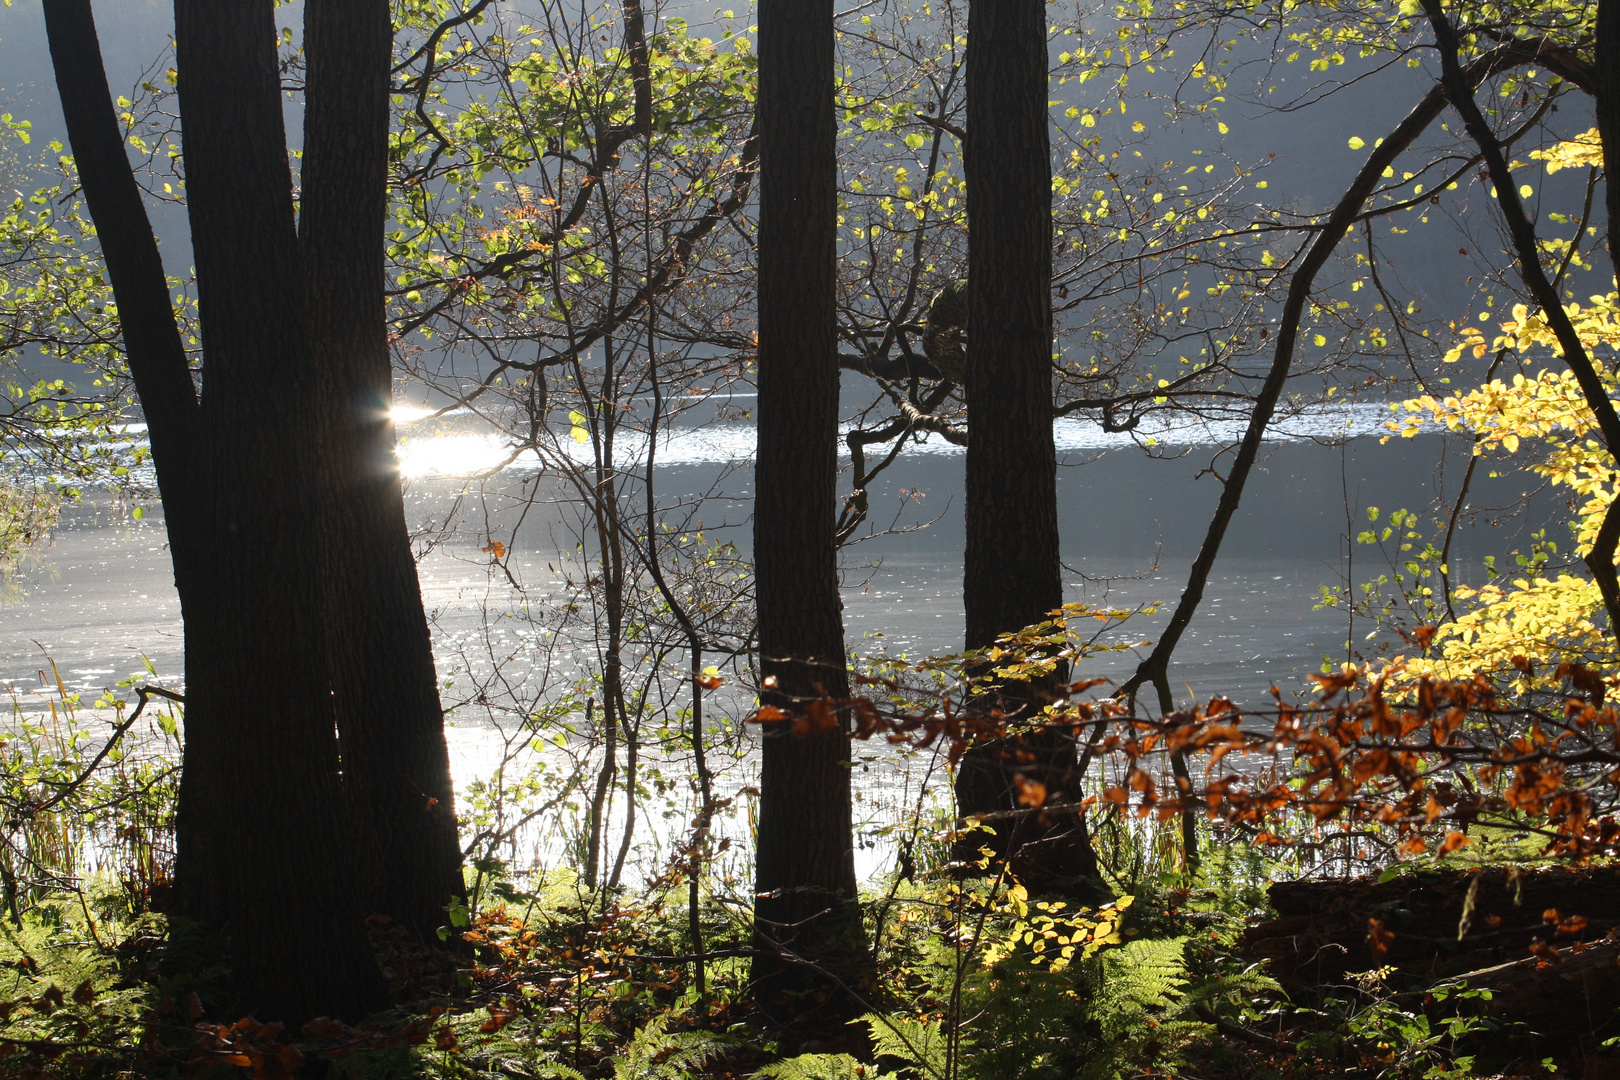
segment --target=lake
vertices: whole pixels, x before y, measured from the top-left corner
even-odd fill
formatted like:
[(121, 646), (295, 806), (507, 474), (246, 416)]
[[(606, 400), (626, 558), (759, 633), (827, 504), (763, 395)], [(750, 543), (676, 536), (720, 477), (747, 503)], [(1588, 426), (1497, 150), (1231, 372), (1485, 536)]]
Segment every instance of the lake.
[[(1324, 411), (1282, 427), (1263, 452), (1199, 612), (1172, 665), (1171, 682), (1180, 702), (1226, 693), (1241, 703), (1263, 704), (1272, 685), (1296, 693), (1325, 659), (1343, 660), (1347, 635), (1360, 639), (1371, 627), (1348, 624), (1343, 609), (1315, 610), (1321, 587), (1343, 584), (1347, 535), (1363, 528), (1365, 507), (1425, 509), (1455, 488), (1459, 447), (1436, 434), (1378, 442), (1387, 407), (1374, 404)], [(0, 677), (24, 710), (45, 708), (40, 675), (53, 660), (66, 688), (89, 701), (150, 661), (158, 684), (182, 689), (183, 641), (160, 507), (150, 506), (143, 521), (104, 496), (66, 507), (51, 541), (33, 556), (0, 610)], [(1165, 461), (1077, 420), (1060, 424), (1060, 523), (1069, 599), (1120, 607), (1163, 604), (1166, 612), (1131, 621), (1131, 636), (1152, 640), (1175, 601), (1217, 495), (1214, 481), (1195, 478), (1230, 431), (1173, 432), (1153, 451), (1181, 455)], [(575, 562), (569, 502), (549, 500), (561, 486), (521, 458), (485, 484), (489, 499), (458, 503), (472, 517), (418, 563), (447, 704), (463, 701), (488, 680), (499, 657), (512, 656), (510, 676), (539, 680), (540, 631), (546, 601)], [(926, 528), (868, 539), (844, 550), (845, 618), (850, 647), (858, 653), (941, 654), (961, 647), (962, 453), (933, 441), (904, 455), (873, 493), (874, 518), (904, 501), (903, 525), (934, 519)], [(676, 430), (660, 452), (656, 479), (664, 498), (714, 493), (707, 531), (747, 549), (752, 431), (740, 425)], [(502, 454), (492, 435), (452, 416), (420, 430), (403, 425), (408, 516), (415, 525), (445, 519), (468, 484), (443, 473), (482, 467), (481, 454)], [(459, 789), (499, 764), (505, 738), (486, 711), (469, 703), (453, 711), (448, 734)], [(860, 785), (870, 825), (915, 798), (918, 765), (895, 769), (886, 752), (863, 746)], [(1530, 513), (1492, 527), (1483, 520), (1461, 530), (1454, 562), (1459, 577), (1476, 576), (1480, 556), (1507, 553), (1552, 510), (1535, 500)], [(1522, 494), (1521, 477), (1480, 481), (1470, 502), (1477, 509), (1508, 505)], [(507, 536), (513, 552), (508, 564), (528, 590), (520, 594), (483, 550), (490, 535)], [(1131, 654), (1108, 654), (1079, 674), (1121, 679), (1133, 669)], [(533, 506), (521, 532), (506, 533), (519, 488)], [(861, 852), (863, 873), (875, 872), (887, 856), (886, 844)], [(742, 746), (728, 790), (747, 782), (749, 756)], [(578, 670), (579, 657), (554, 659), (553, 680)], [(531, 839), (537, 852), (556, 854), (558, 837)], [(1358, 580), (1377, 574), (1361, 547)], [(662, 765), (680, 782), (684, 765), (673, 757)], [(1445, 475), (1438, 466), (1449, 452), (1455, 466)], [(1336, 446), (1319, 440), (1358, 435)]]

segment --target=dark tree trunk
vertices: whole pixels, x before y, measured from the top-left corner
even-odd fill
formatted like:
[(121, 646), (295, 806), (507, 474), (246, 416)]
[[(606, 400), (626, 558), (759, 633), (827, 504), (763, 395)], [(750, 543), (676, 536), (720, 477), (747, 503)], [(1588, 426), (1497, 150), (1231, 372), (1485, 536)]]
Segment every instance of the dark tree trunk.
[(366, 911), (387, 914), (428, 940), (445, 921), (444, 906), (464, 893), (450, 771), (430, 638), (407, 532), (391, 416), (392, 374), (384, 306), (384, 249), (392, 28), (387, 0), (310, 0), (306, 7), (307, 82), (300, 232), (313, 371), (317, 374), (323, 436), (322, 528), (326, 561), (326, 638), (347, 801), (356, 838), (359, 898)]
[[(1051, 191), (1045, 4), (1040, 0), (971, 0), (966, 63), (967, 119), (965, 154), (969, 253), (966, 380), (969, 434), (966, 465), (964, 606), (968, 649), (987, 647), (1000, 635), (1043, 620), (1063, 602), (1056, 506), (1056, 465), (1052, 430)], [(957, 803), (963, 816), (1017, 811), (1013, 774), (1020, 770), (1046, 786), (1053, 803), (1072, 801), (1064, 788), (1076, 756), (1073, 741), (1067, 734), (1047, 734), (1016, 747), (1002, 740), (975, 747), (964, 757), (957, 779)], [(1094, 861), (1076, 818), (1055, 813), (998, 819), (990, 847), (1000, 857), (1028, 843), (1038, 843), (1041, 857), (1014, 867), (1054, 882), (1095, 873)], [(1002, 707), (1028, 715), (1067, 677), (1061, 672), (1046, 685), (1003, 686)], [(976, 850), (985, 841), (970, 835), (966, 847)]]
[(1606, 175), (1605, 184), (1608, 246), (1613, 270), (1620, 278), (1620, 0), (1597, 0), (1594, 50), (1595, 62), (1595, 113), (1602, 143)]
[(318, 1015), (358, 1016), (383, 1004), (384, 992), (346, 876), (353, 863), (343, 810), (324, 649), (313, 388), (270, 4), (176, 3), (176, 37), (190, 217), (198, 280), (206, 382), (199, 404), (178, 346), (161, 267), (118, 134), (87, 1), (47, 0), (48, 29), (74, 152), (92, 167), (82, 177), (121, 311), (161, 482), (186, 626), (186, 748), (177, 826), (176, 910), (226, 934), (244, 1006), (264, 1017), (295, 1021)]
[[(59, 95), (81, 185), (97, 229), (97, 237), (117, 300), (120, 326), (128, 362), (145, 415), (166, 518), (195, 516), (208, 462), (196, 449), (200, 411), (182, 340), (176, 323), (158, 247), (127, 156), (107, 81), (89, 0), (45, 0), (43, 10)], [(190, 537), (172, 537), (171, 550), (182, 605), (187, 601), (202, 552), (183, 542)]]
[(202, 397), (204, 439), (211, 462), (212, 573), (199, 620), (187, 627), (188, 759), (182, 782), (176, 877), (182, 911), (224, 928), (249, 999), (269, 1015), (293, 1019), (335, 1010), (353, 1015), (382, 1003), (381, 981), (367, 947), (353, 892), (344, 882), (352, 864), (340, 789), (324, 636), (315, 369), (309, 346), (282, 113), (272, 5), (178, 0), (175, 7), (179, 99), (206, 377)]
[[(766, 701), (802, 717), (819, 697), (847, 698), (848, 686), (834, 540), (838, 375), (835, 329), (836, 185), (832, 0), (762, 0), (759, 10), (760, 221), (758, 235), (758, 450), (755, 485), (755, 553), (761, 670), (777, 682)], [(792, 992), (836, 986), (815, 968), (819, 966), (848, 984), (866, 957), (853, 865), (848, 736), (843, 722), (823, 711), (828, 723), (813, 734), (794, 735), (788, 722), (768, 726), (763, 740), (757, 850), (756, 942), (767, 954), (753, 963), (761, 1001), (779, 1013), (810, 1007)], [(821, 995), (837, 1013), (849, 1004), (831, 990)]]

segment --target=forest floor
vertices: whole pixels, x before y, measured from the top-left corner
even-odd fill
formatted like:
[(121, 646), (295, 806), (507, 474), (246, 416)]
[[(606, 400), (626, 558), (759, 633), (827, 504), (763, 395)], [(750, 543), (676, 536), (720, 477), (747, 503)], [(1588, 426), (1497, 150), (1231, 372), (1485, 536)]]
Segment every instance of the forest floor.
[[(1242, 938), (1241, 953), (1264, 963), (1295, 1004), (1320, 1004), (1332, 998), (1368, 997), (1368, 972), (1378, 972), (1378, 997), (1390, 1012), (1428, 1018), (1434, 1031), (1443, 1016), (1455, 1014), (1464, 994), (1469, 1004), (1463, 1011), (1483, 1019), (1462, 1041), (1484, 1056), (1589, 1078), (1620, 1076), (1620, 1053), (1605, 1045), (1620, 1035), (1620, 866), (1433, 870), (1349, 879), (1315, 879), (1275, 883), (1267, 890), (1275, 916), (1249, 926)], [(1296, 1042), (1302, 1032), (1276, 1029), (1273, 1037)]]

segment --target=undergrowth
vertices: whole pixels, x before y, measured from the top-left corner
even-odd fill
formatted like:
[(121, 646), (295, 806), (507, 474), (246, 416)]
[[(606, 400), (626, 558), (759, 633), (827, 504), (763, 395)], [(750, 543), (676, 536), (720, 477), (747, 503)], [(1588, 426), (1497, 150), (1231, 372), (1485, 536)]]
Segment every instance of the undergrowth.
[(5, 846), (0, 855), (0, 1076), (496, 1077), (637, 1080), (708, 1076), (768, 1080), (1117, 1080), (1152, 1075), (1294, 1078), (1334, 1072), (1399, 1080), (1469, 1076), (1494, 1022), (1483, 1015), (1488, 992), (1453, 986), (1414, 1004), (1373, 971), (1306, 1000), (1292, 1002), (1262, 965), (1243, 954), (1246, 929), (1268, 916), (1267, 883), (1333, 859), (1350, 868), (1363, 854), (1317, 850), (1310, 823), (1296, 822), (1287, 848), (1201, 830), (1201, 860), (1189, 868), (1178, 825), (1107, 811), (1094, 816), (1092, 833), (1109, 902), (1032, 895), (1008, 876), (965, 877), (949, 859), (948, 819), (917, 816), (906, 866), (863, 898), (877, 973), (840, 1025), (782, 1029), (759, 1012), (749, 994), (750, 925), (733, 881), (704, 877), (698, 911), (705, 951), (701, 989), (690, 952), (689, 861), (679, 854), (641, 891), (587, 889), (574, 872), (516, 873), (494, 861), (479, 865), (475, 909), (448, 909), (441, 942), (419, 943), (383, 919), (372, 919), (372, 940), (395, 1007), (358, 1025), (320, 1019), (295, 1032), (242, 1015), (231, 987), (228, 946), (163, 913), (172, 847), (174, 717), (116, 712), (114, 743), (93, 736), (70, 694), (52, 714), (18, 714), (0, 760)]

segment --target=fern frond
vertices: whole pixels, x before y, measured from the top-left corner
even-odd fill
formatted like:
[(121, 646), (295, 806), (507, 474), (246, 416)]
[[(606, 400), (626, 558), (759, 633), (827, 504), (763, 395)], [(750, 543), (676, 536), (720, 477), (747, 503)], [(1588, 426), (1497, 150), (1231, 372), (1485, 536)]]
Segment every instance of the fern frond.
[(1282, 996), (1285, 992), (1276, 980), (1264, 974), (1260, 965), (1256, 964), (1241, 972), (1214, 977), (1193, 984), (1186, 990), (1185, 1007), (1213, 1002), (1233, 994), (1245, 997), (1272, 995)]
[(855, 1022), (868, 1023), (875, 1054), (879, 1057), (887, 1056), (897, 1058), (921, 1070), (929, 1076), (941, 1077), (945, 1074), (947, 1051), (947, 1039), (940, 1022), (935, 1020), (925, 1021), (910, 1017), (868, 1013)]
[(846, 1054), (805, 1054), (773, 1063), (752, 1074), (751, 1080), (869, 1080), (856, 1058)]
[(1105, 962), (1107, 973), (1095, 1008), (1103, 1014), (1139, 1013), (1157, 1009), (1174, 1009), (1182, 1003), (1187, 982), (1184, 952), (1185, 937), (1164, 939), (1137, 939), (1108, 955)]
[(545, 1080), (588, 1080), (585, 1076), (576, 1069), (554, 1062), (546, 1062), (534, 1067), (534, 1075)]
[(663, 1013), (653, 1018), (637, 1031), (623, 1053), (612, 1058), (615, 1080), (680, 1080), (735, 1044), (735, 1039), (706, 1031), (667, 1032), (675, 1014)]

